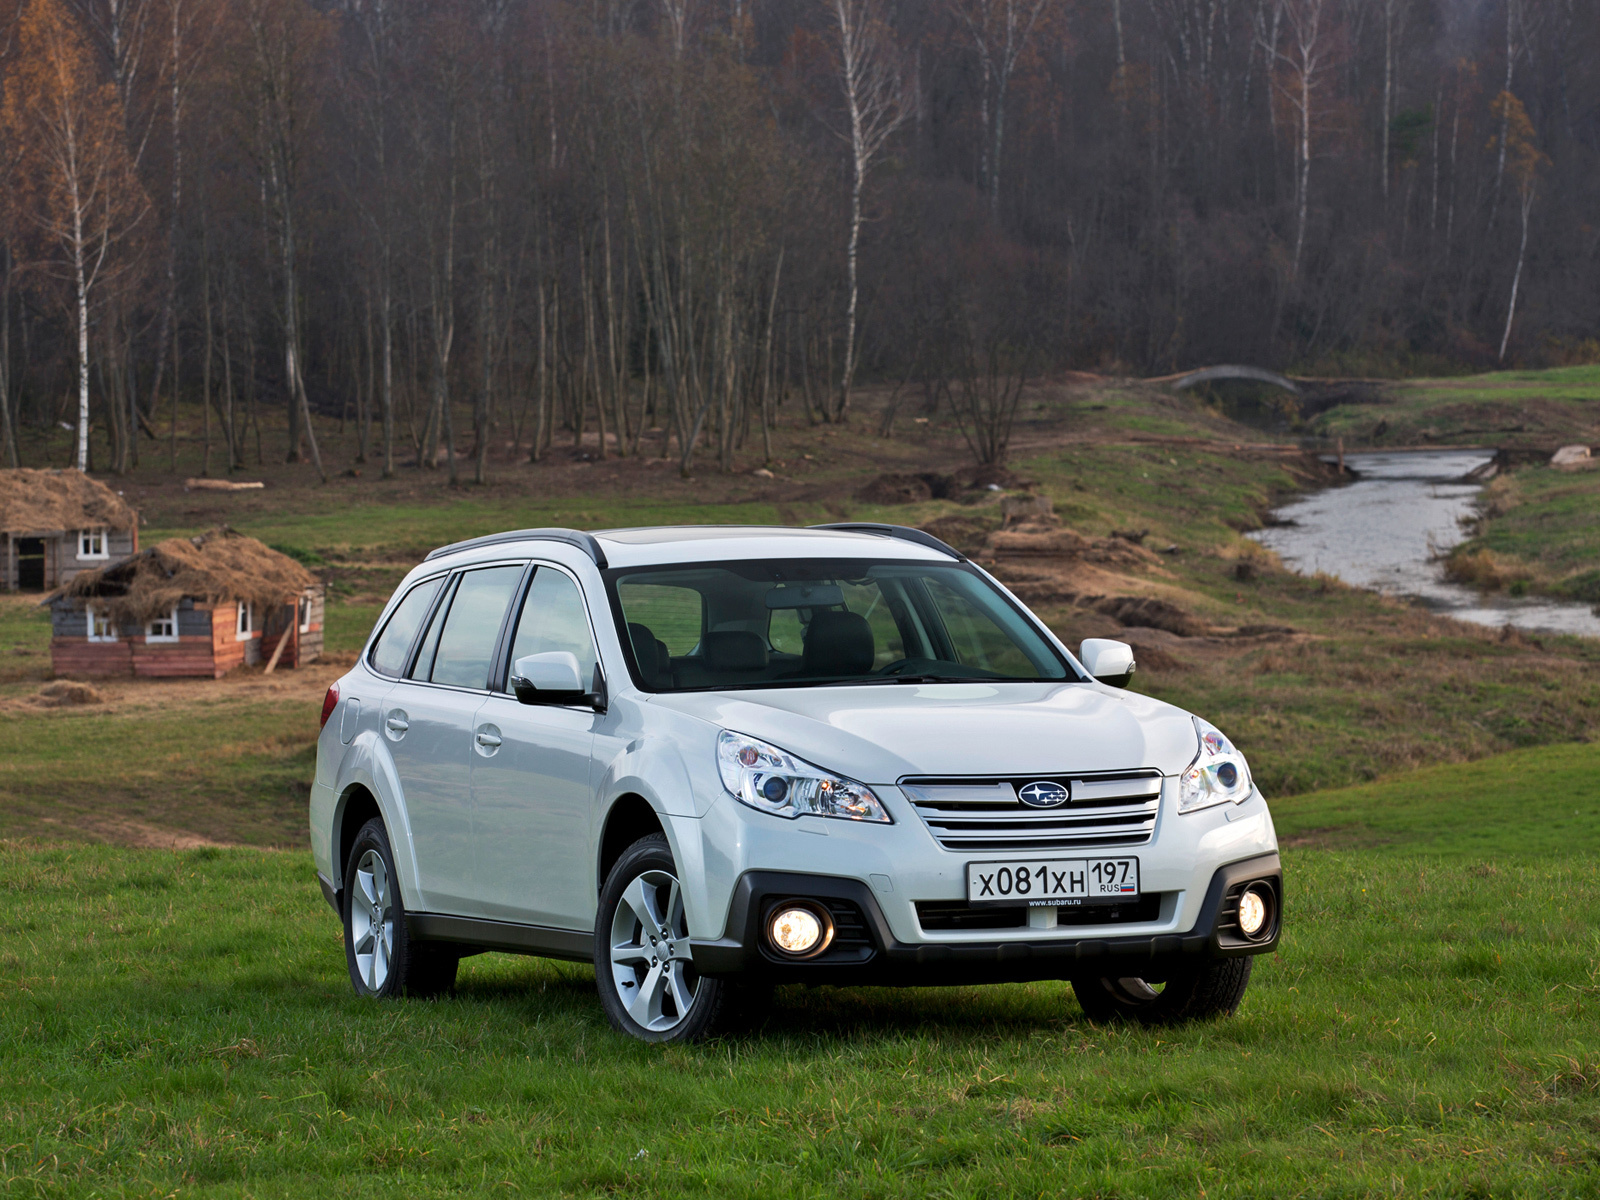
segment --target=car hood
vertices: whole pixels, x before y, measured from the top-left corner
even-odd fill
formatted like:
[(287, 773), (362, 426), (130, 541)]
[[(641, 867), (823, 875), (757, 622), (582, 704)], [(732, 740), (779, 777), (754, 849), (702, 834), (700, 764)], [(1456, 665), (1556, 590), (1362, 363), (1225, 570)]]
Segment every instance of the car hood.
[(1198, 736), (1188, 713), (1146, 696), (1087, 683), (1047, 684), (1003, 683), (845, 686), (658, 694), (650, 702), (771, 743), (821, 767), (870, 784), (889, 784), (907, 775), (964, 776), (1058, 775), (1156, 768), (1166, 775), (1181, 772), (1195, 756)]

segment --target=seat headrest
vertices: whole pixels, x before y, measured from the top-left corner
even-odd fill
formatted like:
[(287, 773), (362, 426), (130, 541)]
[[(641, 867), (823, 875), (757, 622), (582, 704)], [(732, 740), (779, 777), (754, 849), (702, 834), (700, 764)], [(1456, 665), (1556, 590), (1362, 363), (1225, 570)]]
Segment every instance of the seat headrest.
[(852, 612), (831, 610), (815, 613), (807, 629), (804, 648), (804, 669), (806, 673), (820, 675), (859, 675), (871, 671), (875, 656), (874, 639), (870, 624), (865, 617)]
[(671, 662), (669, 649), (653, 633), (649, 627), (641, 623), (629, 622), (628, 628), (638, 666), (648, 685), (654, 687), (670, 682)]
[(707, 668), (714, 671), (752, 671), (766, 668), (768, 660), (767, 644), (760, 635), (747, 631), (712, 631), (703, 636), (703, 653)]

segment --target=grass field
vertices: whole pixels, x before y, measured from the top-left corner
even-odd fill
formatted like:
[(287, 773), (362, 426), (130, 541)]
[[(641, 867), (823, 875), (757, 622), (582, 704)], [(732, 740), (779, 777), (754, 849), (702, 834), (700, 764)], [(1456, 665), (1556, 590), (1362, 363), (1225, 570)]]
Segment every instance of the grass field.
[(1588, 365), (1533, 371), (1508, 371), (1449, 378), (1398, 381), (1382, 386), (1382, 403), (1340, 404), (1318, 415), (1312, 423), (1313, 431), (1325, 437), (1375, 445), (1470, 444), (1493, 446), (1553, 446), (1562, 442), (1600, 442), (1600, 366)]
[(33, 1196), (443, 1196), (460, 1194), (702, 1196), (1587, 1196), (1600, 1189), (1600, 869), (1592, 855), (1600, 823), (1592, 777), (1600, 752), (1584, 746), (1541, 749), (1279, 804), (1290, 902), (1282, 951), (1261, 961), (1240, 1014), (1225, 1022), (1158, 1031), (1086, 1023), (1064, 983), (916, 992), (783, 989), (756, 1031), (698, 1048), (644, 1048), (608, 1030), (585, 968), (491, 955), (466, 961), (456, 998), (375, 1006), (350, 997), (339, 936), (304, 853), (205, 848), (184, 852), (6, 843), (0, 847), (0, 1179), (7, 1194)]

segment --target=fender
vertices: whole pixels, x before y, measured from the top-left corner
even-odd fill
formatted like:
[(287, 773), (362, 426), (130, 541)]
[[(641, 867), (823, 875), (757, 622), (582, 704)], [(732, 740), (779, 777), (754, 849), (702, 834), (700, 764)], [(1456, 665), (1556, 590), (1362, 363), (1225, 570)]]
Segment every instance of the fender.
[[(403, 903), (409, 911), (425, 910), (426, 903), (418, 885), (419, 873), (415, 855), (415, 843), (403, 798), (403, 791), (391, 757), (380, 735), (369, 729), (359, 732), (344, 749), (336, 775), (336, 797), (331, 828), (334, 832), (341, 828), (345, 810), (351, 791), (359, 785), (375, 797), (384, 823), (391, 832), (390, 842), (396, 865)], [(342, 890), (344, 862), (331, 861), (332, 881), (335, 889)]]

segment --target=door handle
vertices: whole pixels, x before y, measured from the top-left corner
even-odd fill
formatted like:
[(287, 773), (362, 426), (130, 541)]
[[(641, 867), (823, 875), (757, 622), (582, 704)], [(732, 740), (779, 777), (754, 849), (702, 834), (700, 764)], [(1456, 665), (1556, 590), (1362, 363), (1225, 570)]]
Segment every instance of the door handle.
[(392, 715), (386, 719), (386, 726), (390, 732), (398, 735), (403, 734), (408, 730), (409, 726), (408, 722), (402, 717), (396, 715)]
[(485, 731), (481, 731), (476, 734), (475, 740), (480, 747), (491, 748), (497, 748), (502, 745), (502, 741), (501, 737), (493, 733)]

